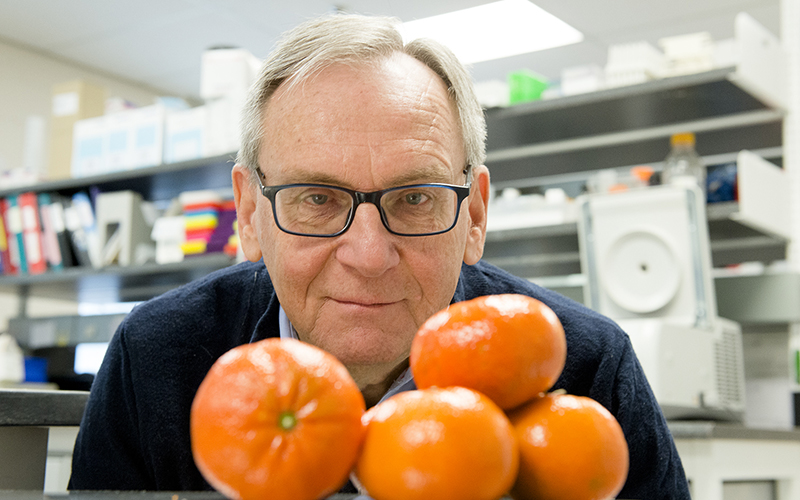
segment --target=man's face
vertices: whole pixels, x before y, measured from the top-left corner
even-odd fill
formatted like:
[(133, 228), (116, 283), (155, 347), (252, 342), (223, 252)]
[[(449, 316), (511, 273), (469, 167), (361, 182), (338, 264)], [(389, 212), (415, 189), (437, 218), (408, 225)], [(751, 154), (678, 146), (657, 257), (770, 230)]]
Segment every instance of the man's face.
[[(348, 366), (393, 366), (407, 358), (415, 331), (431, 315), (449, 304), (458, 280), (462, 259), (473, 264), (482, 254), (488, 177), (484, 167), (479, 165), (479, 179), (469, 199), (462, 203), (458, 223), (452, 231), (434, 236), (408, 237), (393, 235), (383, 226), (376, 206), (361, 204), (347, 233), (328, 239), (285, 234), (276, 226), (269, 201), (250, 184), (237, 189), (242, 245), (249, 260), (263, 258), (282, 306), (301, 339), (329, 351)], [(291, 89), (281, 85), (271, 99), (264, 114), (265, 135), (259, 157), (265, 185), (297, 183), (323, 183), (367, 192), (408, 184), (435, 182), (462, 185), (466, 183), (464, 149), (456, 113), (443, 82), (418, 60), (398, 54), (373, 66), (333, 66)]]

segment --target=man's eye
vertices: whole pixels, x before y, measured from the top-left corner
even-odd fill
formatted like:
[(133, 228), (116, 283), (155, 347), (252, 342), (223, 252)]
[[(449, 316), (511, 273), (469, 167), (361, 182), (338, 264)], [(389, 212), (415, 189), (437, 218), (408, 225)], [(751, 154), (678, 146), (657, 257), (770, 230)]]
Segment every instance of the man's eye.
[(312, 204), (317, 205), (321, 205), (325, 204), (328, 200), (328, 195), (320, 194), (313, 194), (309, 196), (308, 195), (308, 199)]
[(404, 198), (406, 203), (410, 205), (419, 205), (425, 201), (425, 196), (420, 192), (414, 192), (405, 194)]

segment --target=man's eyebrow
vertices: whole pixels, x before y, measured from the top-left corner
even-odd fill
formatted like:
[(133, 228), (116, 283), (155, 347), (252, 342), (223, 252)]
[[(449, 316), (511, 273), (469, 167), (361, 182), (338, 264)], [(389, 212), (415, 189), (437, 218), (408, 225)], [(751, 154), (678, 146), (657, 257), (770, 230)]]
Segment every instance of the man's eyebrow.
[(326, 184), (338, 186), (342, 185), (341, 179), (326, 173), (318, 172), (294, 171), (291, 177), (291, 183), (303, 183), (322, 184)]
[[(432, 165), (416, 168), (409, 170), (391, 178), (385, 187), (392, 187), (431, 182), (450, 182), (452, 179), (452, 173), (450, 169), (443, 165)], [(351, 187), (342, 182), (341, 178), (322, 172), (300, 171), (293, 171), (289, 182), (284, 182), (281, 184), (292, 183), (301, 183), (324, 184), (345, 187)]]
[(393, 186), (399, 186), (418, 183), (437, 182), (450, 182), (452, 179), (452, 172), (449, 167), (437, 164), (414, 169), (404, 172), (390, 180)]

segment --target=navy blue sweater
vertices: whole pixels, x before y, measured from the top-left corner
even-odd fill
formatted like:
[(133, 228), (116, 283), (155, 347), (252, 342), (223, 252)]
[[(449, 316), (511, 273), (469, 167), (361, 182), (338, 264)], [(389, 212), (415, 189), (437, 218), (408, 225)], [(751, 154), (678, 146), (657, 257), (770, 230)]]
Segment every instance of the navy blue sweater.
[[(279, 303), (263, 263), (243, 263), (219, 271), (137, 306), (123, 321), (112, 340), (102, 366), (94, 382), (75, 447), (70, 489), (140, 490), (211, 490), (194, 464), (190, 447), (189, 415), (192, 399), (205, 375), (218, 357), (235, 346), (279, 335), (278, 319)], [(688, 485), (672, 437), (626, 334), (612, 321), (571, 300), (484, 263), (463, 267), (453, 301), (461, 301), (484, 295), (516, 292), (534, 297), (548, 304), (563, 322), (567, 340), (567, 365), (553, 389), (562, 388), (571, 394), (591, 397), (610, 410), (621, 424), (630, 448), (630, 468), (628, 480), (618, 497), (634, 499), (689, 499)]]

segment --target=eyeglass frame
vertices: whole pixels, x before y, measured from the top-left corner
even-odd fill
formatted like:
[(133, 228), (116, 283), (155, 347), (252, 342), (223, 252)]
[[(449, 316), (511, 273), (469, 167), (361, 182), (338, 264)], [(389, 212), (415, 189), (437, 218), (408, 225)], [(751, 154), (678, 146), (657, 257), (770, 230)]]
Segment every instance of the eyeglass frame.
[[(259, 184), (262, 195), (270, 201), (275, 222), (279, 229), (285, 233), (299, 236), (329, 238), (338, 236), (346, 232), (352, 225), (359, 204), (368, 203), (373, 204), (378, 209), (383, 226), (392, 234), (400, 236), (413, 237), (431, 236), (446, 233), (453, 229), (458, 222), (462, 202), (469, 196), (472, 182), (470, 177), (471, 165), (467, 164), (462, 171), (467, 177), (466, 185), (457, 185), (442, 183), (425, 183), (399, 186), (370, 192), (363, 192), (337, 186), (313, 183), (296, 183), (271, 186), (265, 186), (262, 181), (265, 176), (259, 166), (255, 169), (258, 175)], [(303, 233), (287, 230), (279, 223), (275, 201), (276, 194), (281, 190), (292, 187), (314, 187), (333, 188), (344, 192), (350, 195), (353, 201), (344, 227), (336, 233), (328, 234), (317, 234)], [(430, 233), (409, 234), (396, 232), (390, 228), (383, 208), (380, 204), (380, 200), (383, 195), (389, 192), (414, 187), (443, 187), (453, 190), (457, 195), (456, 213), (452, 224), (446, 229)]]

